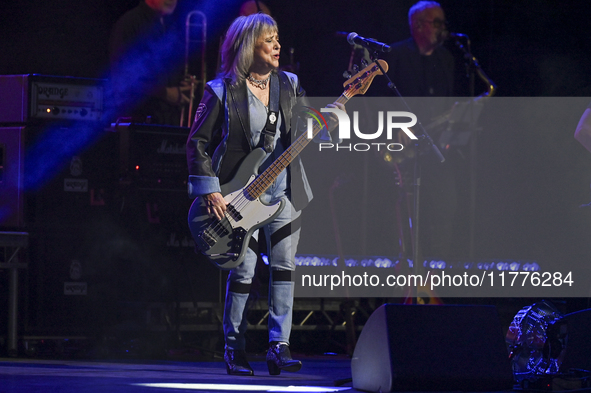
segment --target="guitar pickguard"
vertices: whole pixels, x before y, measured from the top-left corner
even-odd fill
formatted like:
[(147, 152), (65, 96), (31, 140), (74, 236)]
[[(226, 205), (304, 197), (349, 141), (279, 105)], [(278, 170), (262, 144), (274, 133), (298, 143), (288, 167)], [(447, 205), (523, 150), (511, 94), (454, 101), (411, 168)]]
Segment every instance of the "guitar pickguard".
[[(198, 250), (219, 267), (225, 269), (230, 269), (239, 265), (245, 258), (250, 238), (255, 231), (278, 216), (285, 206), (285, 200), (281, 199), (273, 204), (266, 204), (257, 199), (251, 200), (245, 196), (245, 189), (256, 177), (256, 170), (266, 155), (262, 149), (257, 149), (246, 157), (233, 180), (222, 187), (222, 193), (227, 203), (226, 217), (220, 221), (209, 217), (203, 198), (197, 198), (193, 203), (189, 212), (189, 225)], [(234, 191), (228, 193), (228, 189)]]

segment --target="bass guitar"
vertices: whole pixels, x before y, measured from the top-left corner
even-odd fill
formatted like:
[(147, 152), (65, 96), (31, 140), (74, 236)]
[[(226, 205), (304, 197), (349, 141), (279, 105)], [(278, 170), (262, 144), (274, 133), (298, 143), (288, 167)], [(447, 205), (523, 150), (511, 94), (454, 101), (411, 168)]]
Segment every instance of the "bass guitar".
[[(197, 248), (207, 259), (222, 269), (231, 269), (240, 265), (245, 258), (251, 236), (259, 228), (270, 222), (280, 214), (285, 205), (285, 200), (280, 200), (273, 204), (265, 204), (259, 198), (276, 179), (281, 172), (296, 158), (312, 139), (303, 133), (262, 173), (258, 175), (258, 169), (266, 156), (264, 148), (255, 148), (241, 163), (233, 179), (229, 182), (221, 186), (221, 192), (227, 204), (225, 215), (221, 220), (209, 217), (204, 198), (200, 197), (195, 199), (189, 211), (189, 226)], [(376, 64), (372, 63), (343, 83), (345, 90), (336, 102), (344, 104), (353, 96), (366, 93), (375, 76), (383, 74)], [(384, 60), (378, 60), (385, 73), (389, 67)], [(314, 138), (321, 130), (321, 126), (315, 125), (313, 131)]]

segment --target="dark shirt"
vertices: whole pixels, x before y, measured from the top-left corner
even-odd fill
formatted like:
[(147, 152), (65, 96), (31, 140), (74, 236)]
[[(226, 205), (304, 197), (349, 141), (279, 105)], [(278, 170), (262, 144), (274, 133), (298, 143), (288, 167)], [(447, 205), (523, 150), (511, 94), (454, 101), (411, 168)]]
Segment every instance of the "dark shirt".
[[(442, 47), (437, 47), (431, 55), (421, 55), (413, 38), (391, 44), (392, 50), (381, 57), (389, 64), (387, 74), (392, 81), (403, 98), (418, 97), (452, 97), (454, 93), (454, 58), (448, 50)], [(418, 116), (420, 122), (424, 125), (428, 124), (451, 109), (452, 102), (448, 99), (429, 100), (425, 105), (425, 100), (404, 100), (409, 103), (411, 111)], [(368, 90), (369, 95), (384, 97), (388, 96), (397, 97), (398, 93), (388, 88), (385, 78), (375, 79), (373, 86)]]
[(126, 13), (117, 21), (112, 30), (109, 45), (111, 68), (111, 77), (116, 103), (122, 115), (131, 114), (139, 118), (148, 116), (152, 116), (152, 123), (178, 125), (180, 118), (180, 109), (165, 101), (167, 87), (179, 86), (183, 76), (182, 69), (182, 46), (177, 31), (169, 26), (170, 22), (167, 17), (162, 18), (142, 0), (139, 5)]
[[(414, 39), (410, 38), (403, 41), (392, 44), (392, 51), (384, 54), (383, 59), (387, 61), (389, 68), (388, 74), (403, 97), (448, 97), (453, 95), (454, 81), (454, 58), (448, 50), (442, 47), (436, 48), (430, 56), (421, 55)], [(395, 93), (381, 88), (382, 95), (395, 95)]]

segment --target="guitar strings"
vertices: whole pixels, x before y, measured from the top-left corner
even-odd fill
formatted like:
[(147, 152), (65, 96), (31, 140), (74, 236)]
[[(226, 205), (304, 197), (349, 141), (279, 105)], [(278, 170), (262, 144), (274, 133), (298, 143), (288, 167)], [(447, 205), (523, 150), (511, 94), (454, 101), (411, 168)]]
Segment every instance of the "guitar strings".
[[(316, 125), (313, 130), (313, 138), (306, 138), (305, 134), (301, 134), (292, 145), (291, 145), (261, 174), (228, 204), (232, 206), (237, 210), (241, 210), (252, 201), (260, 197), (264, 191), (268, 189), (273, 182), (268, 180), (276, 178), (278, 174), (286, 168), (301, 152), (316, 135), (320, 132), (321, 128)], [(223, 219), (209, 224), (203, 231), (211, 229), (215, 232), (223, 228), (222, 222), (224, 218), (231, 224), (237, 222), (226, 209)], [(344, 104), (355, 94), (350, 94), (349, 89), (356, 87), (351, 83), (345, 92), (335, 101)], [(269, 176), (269, 173), (274, 171), (278, 166), (282, 166), (278, 173), (273, 173), (273, 176)], [(297, 150), (293, 157), (291, 154), (292, 150)], [(250, 199), (245, 195), (247, 192), (252, 199)]]
[[(274, 162), (260, 175), (238, 195), (229, 203), (237, 210), (241, 210), (252, 201), (260, 197), (265, 190), (269, 188), (272, 183), (271, 179), (275, 178), (280, 172), (284, 170), (303, 149), (307, 145), (309, 141), (301, 136)], [(208, 224), (210, 225), (205, 229), (211, 229), (216, 232), (223, 227), (221, 220)], [(230, 224), (237, 222), (226, 210), (224, 216)], [(320, 127), (312, 132), (314, 136), (320, 131)], [(291, 155), (291, 150), (297, 150), (295, 155)], [(269, 176), (270, 172), (274, 175)]]

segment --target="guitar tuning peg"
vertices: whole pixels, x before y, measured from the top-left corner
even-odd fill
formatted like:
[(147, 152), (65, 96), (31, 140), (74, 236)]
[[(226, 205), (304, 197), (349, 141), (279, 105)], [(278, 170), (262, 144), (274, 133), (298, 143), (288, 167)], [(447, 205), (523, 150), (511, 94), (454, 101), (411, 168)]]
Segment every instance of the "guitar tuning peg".
[(359, 68), (355, 63), (352, 67), (354, 73), (357, 73), (359, 70)]
[(342, 74), (345, 79), (347, 79), (351, 78), (352, 74), (348, 71), (344, 71), (343, 74)]
[(368, 61), (364, 58), (362, 59), (361, 60), (361, 64), (363, 67), (364, 68), (368, 66)]

